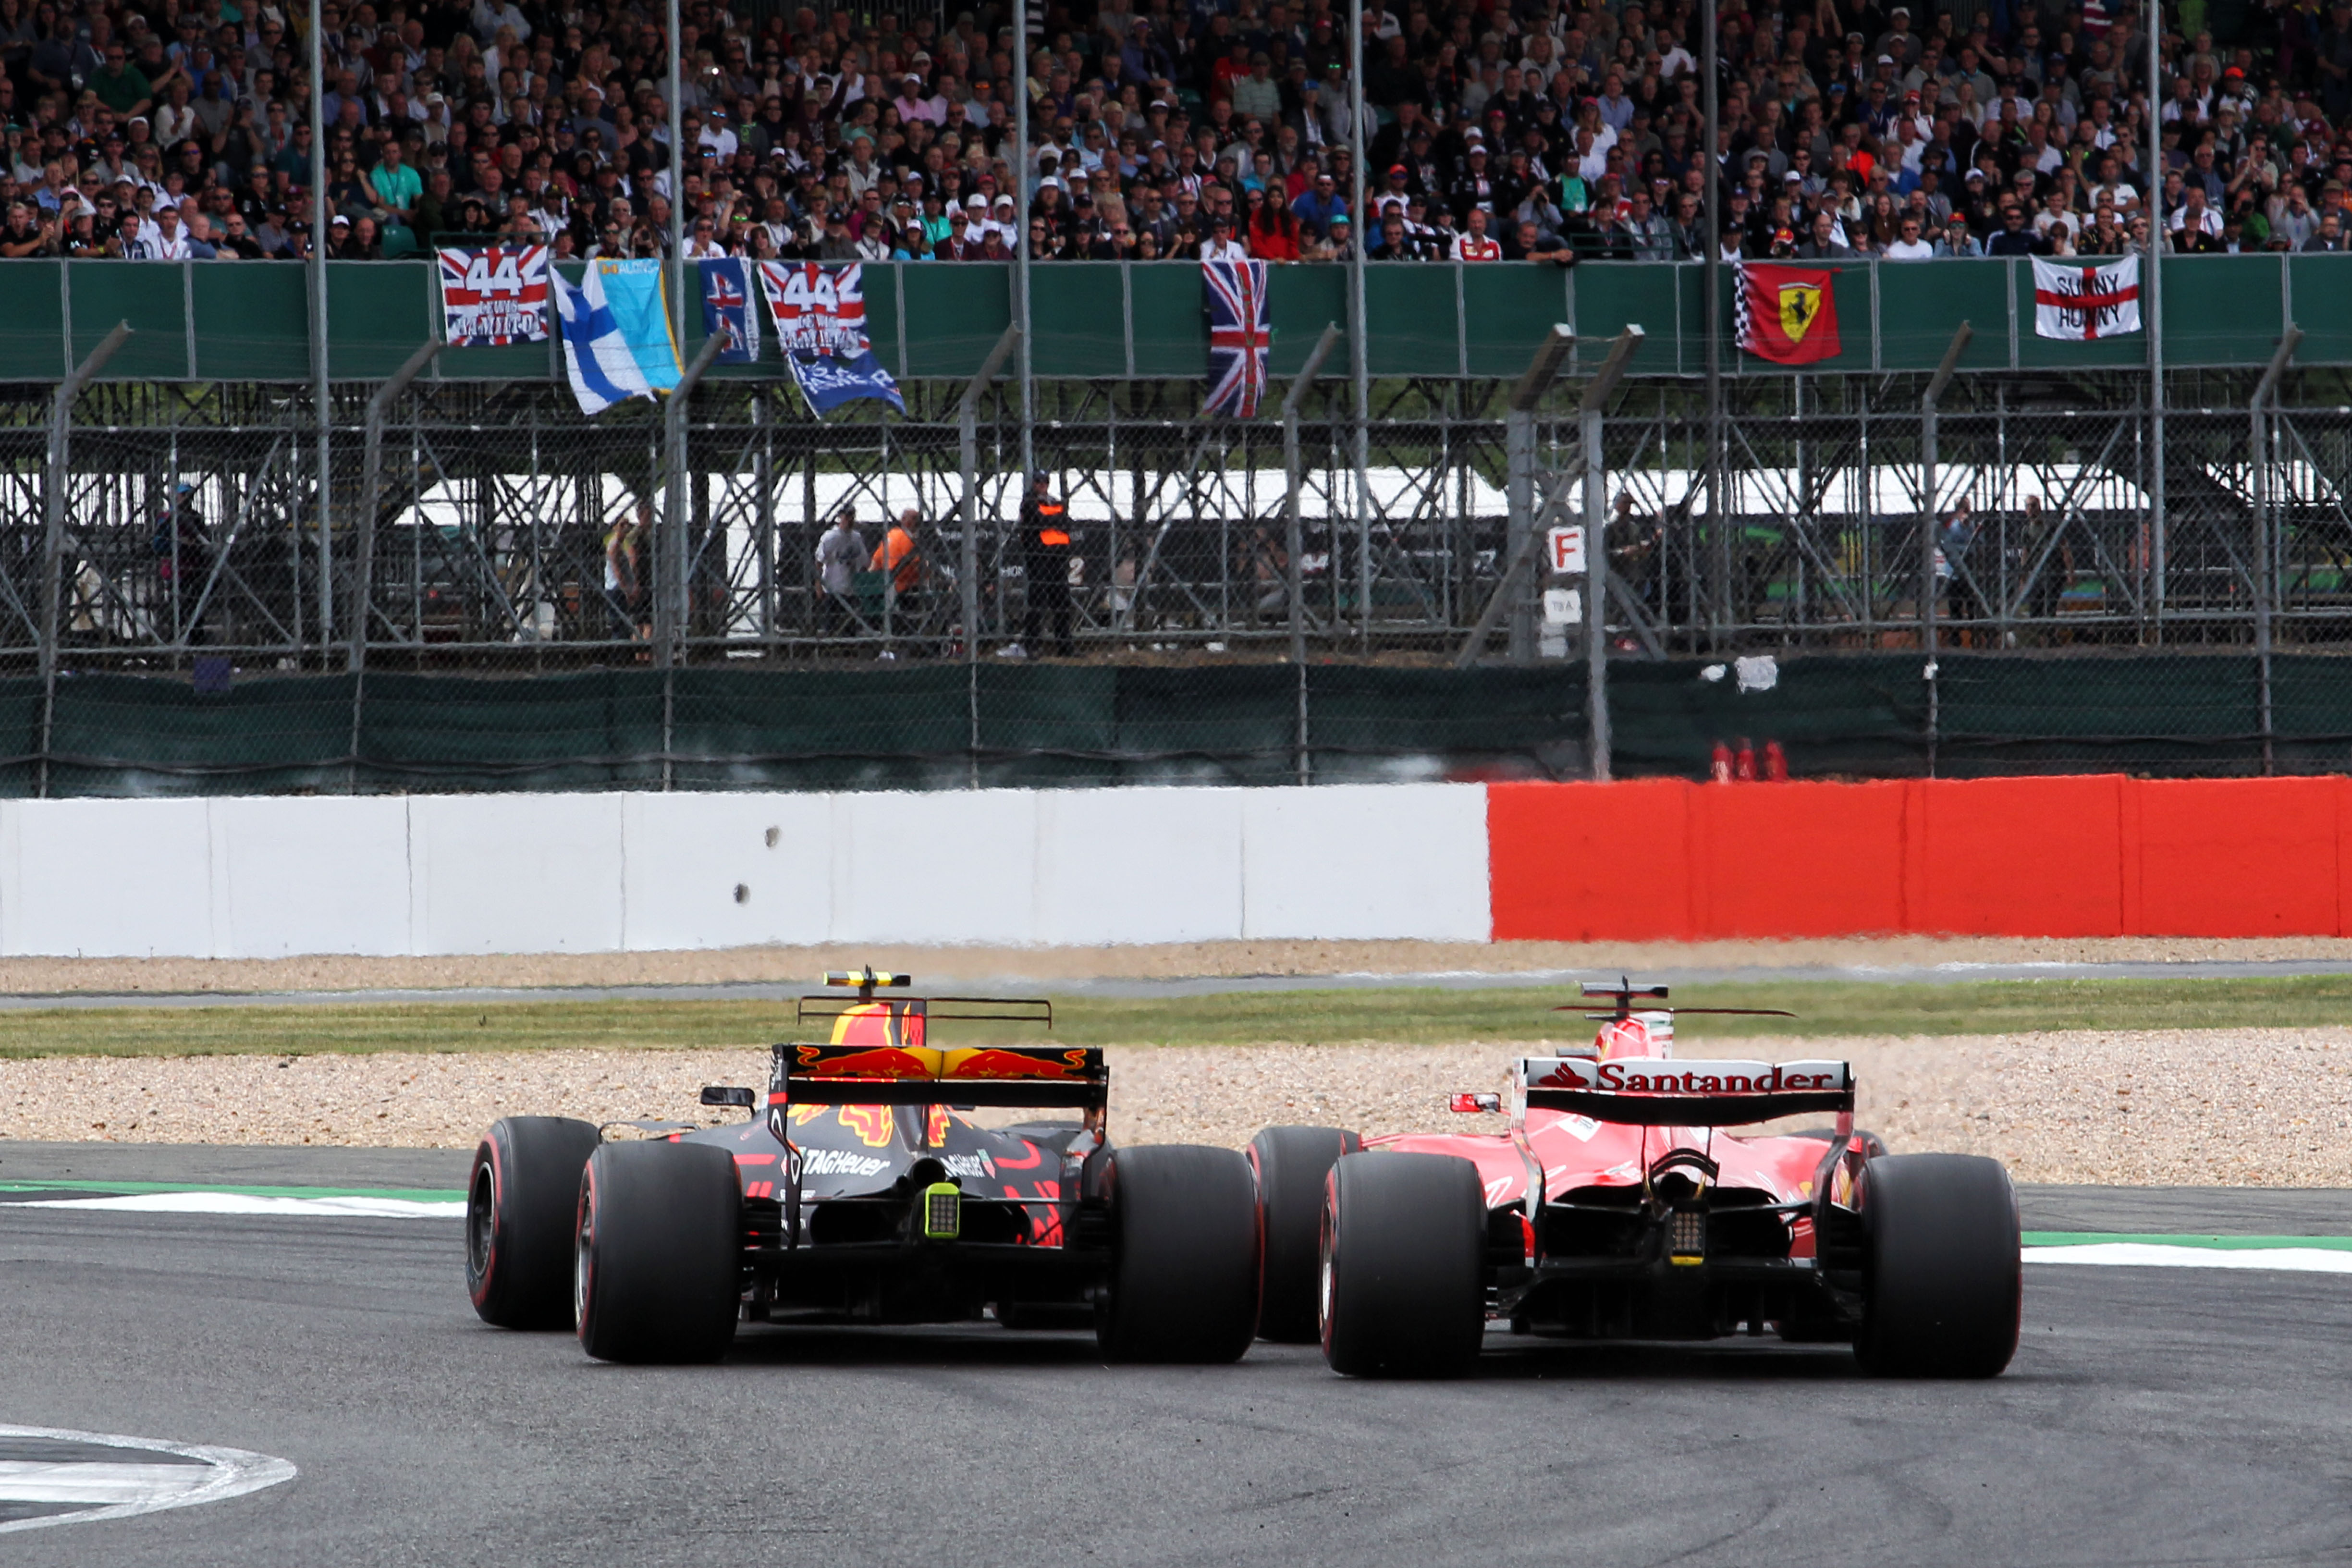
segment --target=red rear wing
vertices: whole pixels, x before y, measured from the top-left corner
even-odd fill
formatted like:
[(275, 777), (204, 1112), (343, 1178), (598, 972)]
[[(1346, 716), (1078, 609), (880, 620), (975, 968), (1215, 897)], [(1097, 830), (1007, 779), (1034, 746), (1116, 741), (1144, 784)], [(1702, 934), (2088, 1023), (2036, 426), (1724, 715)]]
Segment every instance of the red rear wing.
[(1531, 1057), (1519, 1059), (1513, 1073), (1528, 1108), (1580, 1113), (1603, 1122), (1648, 1126), (1705, 1126), (1748, 1124), (1791, 1115), (1851, 1112), (1854, 1103), (1853, 1081), (1849, 1063), (1811, 1059), (1774, 1064), (1757, 1061), (1704, 1061), (1643, 1058), (1596, 1060), (1575, 1058)]
[(1107, 1105), (1108, 1075), (1102, 1050), (1091, 1047), (935, 1047), (928, 1046), (794, 1043), (775, 1045), (769, 1104), (950, 1104), (964, 1106), (1103, 1109)]

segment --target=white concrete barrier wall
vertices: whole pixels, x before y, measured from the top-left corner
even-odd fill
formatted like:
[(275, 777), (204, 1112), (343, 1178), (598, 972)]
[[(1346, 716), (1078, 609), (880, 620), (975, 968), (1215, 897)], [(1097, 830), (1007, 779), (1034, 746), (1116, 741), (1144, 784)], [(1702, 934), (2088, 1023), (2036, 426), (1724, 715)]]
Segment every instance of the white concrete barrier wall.
[(899, 942), (1062, 945), (1260, 938), (1417, 938), (1482, 941), (1490, 933), (1485, 793), (1478, 785), (1404, 784), (1275, 789), (1152, 788), (904, 794), (619, 794), (0, 802), (0, 953), (18, 955), (274, 957), (310, 953), (419, 954), (705, 949), (769, 943)]

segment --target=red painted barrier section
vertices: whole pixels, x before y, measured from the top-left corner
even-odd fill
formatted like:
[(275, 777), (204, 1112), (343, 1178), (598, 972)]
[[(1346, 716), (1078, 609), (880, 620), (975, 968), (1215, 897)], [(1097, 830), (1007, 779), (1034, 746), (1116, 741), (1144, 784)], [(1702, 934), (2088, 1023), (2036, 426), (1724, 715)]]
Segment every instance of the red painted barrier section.
[(1909, 930), (1935, 933), (2063, 936), (2122, 935), (2121, 800), (2132, 782), (2118, 775), (2088, 776), (1916, 782), (1910, 786), (1922, 803), (1920, 877), (1908, 900)]
[(1694, 929), (1709, 936), (1831, 936), (1856, 930), (1900, 930), (1906, 918), (1903, 854), (1909, 786), (1899, 782), (1851, 784), (1687, 785), (1695, 865)]
[(1493, 933), (1496, 940), (1691, 940), (1902, 932), (2034, 936), (2345, 934), (2352, 900), (2352, 779), (2145, 781), (2106, 775), (1843, 784), (1822, 783), (1701, 784), (1664, 779), (1613, 784), (1496, 784), (1487, 788)]
[(1688, 795), (1696, 787), (1679, 780), (1644, 780), (1606, 784), (1497, 784), (1488, 785), (1489, 883), (1497, 940), (1538, 936), (1559, 940), (1688, 940), (1694, 931)]
[(2132, 785), (2138, 810), (2137, 866), (2138, 877), (2137, 924), (2148, 932), (2236, 937), (2341, 932), (2343, 926), (2340, 877), (2347, 781), (2334, 777), (2263, 781), (2150, 781)]

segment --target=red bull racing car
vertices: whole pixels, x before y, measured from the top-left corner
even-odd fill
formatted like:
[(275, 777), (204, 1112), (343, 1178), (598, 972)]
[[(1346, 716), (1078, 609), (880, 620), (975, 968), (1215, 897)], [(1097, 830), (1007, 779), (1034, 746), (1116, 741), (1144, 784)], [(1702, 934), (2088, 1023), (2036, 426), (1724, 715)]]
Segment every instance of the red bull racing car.
[[(1585, 985), (1585, 995), (1614, 998), (1592, 1044), (1514, 1062), (1507, 1094), (1455, 1095), (1456, 1110), (1509, 1110), (1508, 1130), (1495, 1135), (1395, 1136), (1365, 1141), (1334, 1129), (1270, 1128), (1253, 1143), (1265, 1247), (1261, 1331), (1272, 1338), (1319, 1343), (1335, 1371), (1358, 1375), (1454, 1375), (1471, 1367), (1491, 1321), (1518, 1333), (1590, 1340), (1701, 1340), (1738, 1334), (1851, 1345), (1865, 1372), (1888, 1375), (1989, 1377), (2004, 1370), (2017, 1345), (2021, 1297), (2021, 1237), (2014, 1194), (2004, 1168), (1986, 1158), (1932, 1153), (1895, 1155), (1853, 1125), (1854, 1078), (1844, 1061), (1686, 1060), (1673, 1056), (1673, 1018), (1664, 986)], [(1834, 1117), (1832, 1128), (1788, 1135), (1745, 1135), (1725, 1130), (1816, 1113)]]
[[(1211, 1363), (1237, 1360), (1255, 1338), (1260, 1253), (1252, 1173), (1238, 1152), (1188, 1145), (1113, 1149), (1106, 1132), (1108, 1074), (1099, 1049), (935, 1046), (930, 1026), (953, 1020), (1053, 1026), (1046, 1001), (877, 996), (908, 985), (905, 974), (828, 974), (825, 984), (856, 992), (802, 998), (794, 1031), (824, 1037), (774, 1045), (768, 1089), (706, 1087), (703, 1104), (745, 1108), (749, 1121), (713, 1128), (634, 1122), (644, 1137), (615, 1139), (583, 1120), (519, 1116), (496, 1122), (478, 1150), (468, 1190), (467, 1274), (472, 1302), (485, 1321), (515, 1329), (572, 1325), (589, 1355), (614, 1362), (709, 1362), (725, 1356), (740, 1322), (922, 1323), (993, 1320), (1009, 1329), (1091, 1325), (1112, 1359)], [(1008, 1107), (1075, 1112), (1075, 1119), (992, 1125)]]

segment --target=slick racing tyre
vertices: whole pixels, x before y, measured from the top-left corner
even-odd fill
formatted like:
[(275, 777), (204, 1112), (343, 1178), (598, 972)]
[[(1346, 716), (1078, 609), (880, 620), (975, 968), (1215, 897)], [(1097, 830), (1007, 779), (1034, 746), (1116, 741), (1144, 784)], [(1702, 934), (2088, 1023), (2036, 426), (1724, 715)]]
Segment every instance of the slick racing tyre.
[(1241, 1359), (1255, 1336), (1259, 1262), (1255, 1192), (1246, 1160), (1230, 1150), (1175, 1145), (1118, 1149), (1111, 1158), (1108, 1185), (1115, 1237), (1113, 1273), (1096, 1318), (1098, 1345), (1115, 1362), (1223, 1363)]
[(737, 1170), (729, 1151), (713, 1145), (646, 1142), (604, 1144), (588, 1162), (580, 1183), (573, 1279), (577, 1333), (584, 1350), (596, 1359), (626, 1363), (708, 1363), (721, 1359), (731, 1343), (740, 1306), (740, 1204)]
[(476, 1152), (468, 1186), (467, 1217), (467, 1279), (472, 1304), (484, 1321), (511, 1329), (557, 1329), (570, 1323), (572, 1240), (582, 1169), (601, 1141), (597, 1127), (582, 1121), (548, 1117), (511, 1117), (496, 1121)]
[(1854, 1352), (1864, 1371), (1881, 1376), (1977, 1378), (1995, 1376), (2006, 1367), (2018, 1344), (2021, 1302), (2021, 1235), (2014, 1192), (2005, 1169), (1991, 1159), (1929, 1153), (1880, 1158), (1864, 1165), (1857, 1198), (1864, 1230), (1864, 1317)]
[(1482, 1186), (1473, 1163), (1452, 1155), (1376, 1152), (1346, 1155), (1331, 1168), (1321, 1226), (1319, 1326), (1325, 1358), (1333, 1370), (1347, 1375), (1451, 1377), (1468, 1373), (1483, 1343), (1486, 1301), (1483, 1272), (1486, 1211)]
[(1262, 1252), (1257, 1333), (1269, 1342), (1310, 1344), (1318, 1339), (1317, 1300), (1322, 1211), (1328, 1173), (1341, 1156), (1360, 1151), (1360, 1139), (1356, 1133), (1330, 1128), (1280, 1126), (1261, 1130), (1249, 1147), (1248, 1159), (1255, 1175)]

